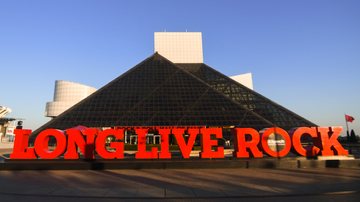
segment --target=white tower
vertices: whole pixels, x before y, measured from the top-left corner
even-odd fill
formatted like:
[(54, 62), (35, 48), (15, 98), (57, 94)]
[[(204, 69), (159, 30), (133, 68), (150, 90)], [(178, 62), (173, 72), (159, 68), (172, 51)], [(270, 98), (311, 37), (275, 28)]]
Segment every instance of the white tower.
[(157, 52), (174, 63), (203, 63), (202, 35), (202, 32), (154, 32), (154, 52)]
[[(203, 63), (202, 32), (154, 32), (154, 52), (157, 52), (174, 63)], [(253, 90), (252, 73), (248, 73), (229, 77), (236, 81)]]

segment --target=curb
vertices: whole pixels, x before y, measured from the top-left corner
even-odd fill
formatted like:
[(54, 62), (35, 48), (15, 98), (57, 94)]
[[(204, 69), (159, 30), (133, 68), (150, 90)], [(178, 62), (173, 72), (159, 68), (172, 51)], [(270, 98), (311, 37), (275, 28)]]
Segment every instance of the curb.
[(284, 159), (245, 159), (247, 160), (239, 159), (189, 159), (167, 160), (95, 160), (91, 161), (81, 160), (6, 160), (0, 163), (0, 170), (94, 170), (117, 169), (205, 169), (228, 168), (258, 168), (281, 169), (310, 168), (351, 168), (360, 169), (360, 159), (344, 160), (301, 160), (294, 158), (286, 158)]

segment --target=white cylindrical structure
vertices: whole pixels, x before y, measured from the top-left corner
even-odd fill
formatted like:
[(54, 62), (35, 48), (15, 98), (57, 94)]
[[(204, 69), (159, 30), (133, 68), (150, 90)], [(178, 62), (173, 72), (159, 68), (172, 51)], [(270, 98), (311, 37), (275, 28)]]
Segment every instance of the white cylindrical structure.
[(77, 83), (68, 81), (58, 80), (55, 82), (54, 101), (50, 102), (49, 101), (46, 105), (45, 116), (50, 117), (55, 117), (57, 116), (77, 103), (90, 95), (94, 92), (96, 91), (96, 89), (92, 87)]

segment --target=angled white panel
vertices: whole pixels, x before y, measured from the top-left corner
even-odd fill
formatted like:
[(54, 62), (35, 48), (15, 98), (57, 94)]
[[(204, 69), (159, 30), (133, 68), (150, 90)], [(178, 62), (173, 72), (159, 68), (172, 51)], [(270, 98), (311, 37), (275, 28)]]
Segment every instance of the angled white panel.
[(232, 76), (230, 78), (247, 87), (252, 90), (254, 90), (253, 86), (252, 73), (245, 73), (247, 74), (243, 74)]

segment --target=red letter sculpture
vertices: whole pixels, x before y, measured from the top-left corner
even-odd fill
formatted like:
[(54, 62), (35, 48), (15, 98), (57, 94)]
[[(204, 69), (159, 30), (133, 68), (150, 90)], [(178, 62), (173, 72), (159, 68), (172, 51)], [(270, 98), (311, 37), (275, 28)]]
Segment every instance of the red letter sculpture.
[[(241, 158), (248, 158), (252, 156), (256, 158), (261, 158), (263, 157), (263, 153), (259, 150), (258, 145), (260, 141), (260, 136), (258, 132), (254, 129), (250, 128), (235, 128), (234, 131), (235, 132), (234, 137), (234, 150), (235, 148), (234, 154), (233, 152), (234, 157)], [(247, 135), (252, 138), (251, 139), (247, 141), (246, 135)]]
[[(290, 152), (291, 148), (291, 141), (290, 137), (286, 131), (280, 128), (276, 127), (272, 128), (270, 128), (266, 129), (264, 133), (262, 135), (261, 141), (264, 152), (273, 157), (283, 157), (287, 155)], [(272, 135), (276, 136), (276, 134), (282, 136), (285, 142), (284, 143), (284, 148), (280, 151), (275, 151), (270, 148), (268, 144), (268, 140), (270, 135)], [(279, 144), (275, 141), (277, 141), (274, 136), (274, 138), (275, 144)]]
[[(65, 159), (79, 159), (79, 157), (78, 148), (79, 148), (85, 159), (94, 159), (94, 149), (95, 139), (96, 133), (92, 132), (88, 129), (85, 130), (84, 135), (82, 134), (80, 130), (76, 129), (67, 129), (66, 132), (68, 139), (67, 151), (66, 152), (64, 156)], [(86, 136), (86, 141), (85, 139)]]
[[(344, 149), (338, 141), (338, 137), (340, 134), (342, 130), (342, 127), (328, 127), (330, 128), (324, 127), (319, 127), (317, 128), (321, 139), (321, 152), (323, 156), (329, 156), (334, 155), (334, 152), (337, 155), (348, 155), (348, 151)], [(333, 151), (332, 149), (333, 147)]]
[(139, 129), (135, 129), (135, 131), (138, 137), (138, 150), (135, 155), (135, 158), (138, 159), (157, 159), (158, 157), (158, 150), (156, 147), (152, 147), (150, 152), (146, 151), (146, 134), (148, 133), (148, 129), (142, 128), (137, 128)]
[(161, 137), (161, 150), (159, 154), (159, 158), (162, 159), (171, 159), (171, 154), (169, 150), (169, 139), (170, 129), (166, 129), (158, 128), (158, 131)]
[[(222, 138), (222, 128), (201, 128), (200, 132), (202, 136), (202, 152), (200, 153), (200, 157), (203, 158), (224, 158), (224, 148), (218, 146), (218, 139)], [(211, 139), (212, 135), (216, 135), (215, 136), (216, 139)], [(216, 151), (212, 151), (212, 147), (218, 147), (214, 150)]]
[[(105, 159), (123, 159), (124, 157), (124, 141), (123, 143), (124, 135), (124, 129), (106, 129), (108, 130), (101, 131), (98, 135), (96, 141), (96, 151), (99, 155), (101, 157)], [(116, 149), (114, 150), (116, 151), (112, 152), (111, 152), (106, 149), (106, 142), (108, 137), (113, 136), (114, 136), (115, 140), (115, 142), (110, 142), (110, 148)], [(120, 140), (120, 142), (116, 141)]]
[[(37, 155), (42, 159), (53, 159), (57, 158), (65, 152), (66, 144), (66, 137), (64, 134), (64, 132), (56, 129), (47, 129), (43, 131), (36, 137), (35, 144), (34, 144)], [(51, 136), (55, 138), (56, 140), (56, 146), (54, 150), (50, 151), (48, 147), (48, 143)]]
[(180, 150), (182, 154), (183, 158), (188, 159), (190, 156), (190, 154), (195, 143), (196, 138), (199, 132), (199, 129), (191, 128), (188, 129), (189, 138), (187, 144), (184, 138), (185, 129), (183, 128), (174, 128), (173, 130), (172, 128), (172, 133), (175, 137), (178, 144)]
[(318, 147), (314, 146), (307, 147), (306, 149), (302, 146), (301, 137), (306, 134), (310, 135), (313, 139), (315, 139), (319, 136), (317, 136), (316, 128), (314, 127), (301, 127), (296, 129), (292, 136), (292, 142), (294, 150), (300, 155), (310, 157), (316, 156), (320, 151), (320, 150)]
[(34, 152), (34, 148), (28, 148), (28, 143), (29, 137), (32, 131), (31, 130), (15, 129), (14, 133), (15, 135), (15, 139), (13, 151), (10, 155), (10, 158), (13, 159), (36, 159), (36, 156)]

